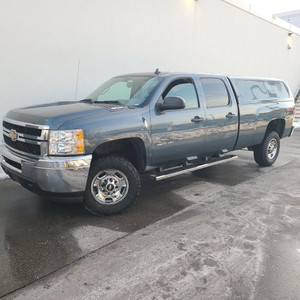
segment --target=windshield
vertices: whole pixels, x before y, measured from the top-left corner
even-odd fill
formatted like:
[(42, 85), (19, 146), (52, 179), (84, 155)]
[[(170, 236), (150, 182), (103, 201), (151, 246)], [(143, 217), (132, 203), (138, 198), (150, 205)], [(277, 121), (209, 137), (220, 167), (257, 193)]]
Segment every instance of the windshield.
[(99, 103), (114, 103), (131, 106), (139, 106), (143, 104), (149, 97), (152, 92), (158, 84), (160, 80), (156, 77), (148, 76), (124, 76), (120, 77), (115, 77), (104, 83), (86, 98), (94, 102)]

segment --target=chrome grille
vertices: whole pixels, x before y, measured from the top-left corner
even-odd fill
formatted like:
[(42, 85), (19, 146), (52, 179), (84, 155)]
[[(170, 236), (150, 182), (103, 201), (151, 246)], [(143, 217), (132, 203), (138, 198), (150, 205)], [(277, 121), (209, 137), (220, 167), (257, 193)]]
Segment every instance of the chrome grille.
[(6, 162), (12, 166), (20, 170), (22, 170), (22, 168), (21, 164), (10, 159), (4, 156), (3, 157), (3, 158), (5, 161)]
[(47, 149), (48, 131), (49, 133), (48, 126), (40, 125), (25, 123), (18, 121), (5, 118), (3, 121), (3, 138), (5, 143), (7, 147), (14, 151), (24, 155), (34, 157), (47, 155), (48, 150)]
[(41, 136), (41, 131), (43, 130), (34, 128), (21, 126), (16, 124), (8, 123), (10, 122), (3, 121), (3, 128), (5, 128), (9, 130), (13, 129), (14, 130), (19, 133), (24, 134), (35, 136)]
[(4, 135), (4, 140), (5, 144), (19, 151), (29, 154), (40, 156), (41, 152), (41, 148), (40, 145), (23, 142), (16, 140), (18, 141), (15, 141), (11, 140), (9, 136)]

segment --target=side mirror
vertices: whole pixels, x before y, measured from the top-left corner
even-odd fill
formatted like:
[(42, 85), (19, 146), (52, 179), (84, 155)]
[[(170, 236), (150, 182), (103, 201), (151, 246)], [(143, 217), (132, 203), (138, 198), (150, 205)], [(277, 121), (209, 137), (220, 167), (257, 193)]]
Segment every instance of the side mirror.
[(174, 97), (166, 97), (163, 101), (159, 106), (160, 110), (166, 110), (181, 109), (185, 108), (186, 104), (185, 100), (183, 98), (176, 96)]

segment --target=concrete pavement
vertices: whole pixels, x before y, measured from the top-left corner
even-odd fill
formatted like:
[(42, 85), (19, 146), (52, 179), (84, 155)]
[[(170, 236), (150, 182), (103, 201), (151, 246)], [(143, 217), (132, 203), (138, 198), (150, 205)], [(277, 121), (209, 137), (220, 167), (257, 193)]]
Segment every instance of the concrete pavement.
[[(300, 291), (299, 283), (300, 269), (300, 192), (299, 188), (300, 164), (300, 134), (298, 130), (292, 138), (282, 140), (281, 155), (273, 168), (260, 168), (255, 165), (250, 152), (238, 151), (239, 159), (233, 162), (179, 177), (157, 184), (145, 181), (148, 190), (133, 210), (123, 215), (111, 218), (97, 218), (88, 216), (77, 206), (73, 207), (42, 203), (36, 198), (25, 197), (26, 204), (20, 205), (20, 199), (14, 198), (13, 205), (2, 206), (10, 217), (2, 224), (1, 228), (10, 228), (9, 234), (5, 236), (3, 244), (7, 243), (7, 237), (15, 241), (6, 252), (10, 265), (22, 265), (22, 259), (13, 262), (14, 256), (9, 255), (10, 251), (24, 250), (24, 257), (31, 257), (31, 263), (38, 259), (34, 268), (39, 277), (32, 277), (21, 284), (17, 279), (11, 290), (27, 286), (4, 297), (8, 299), (61, 299), (215, 299), (299, 299)], [(175, 209), (165, 209), (168, 213), (157, 216), (163, 202), (168, 208), (174, 202), (183, 204)], [(60, 235), (68, 236), (73, 231), (73, 242), (68, 244), (68, 237), (64, 240)], [(40, 250), (31, 256), (26, 252), (33, 250), (36, 244)], [(62, 248), (69, 260), (60, 260)], [(53, 243), (48, 248), (38, 244), (41, 240), (45, 243)], [(33, 234), (23, 238), (29, 228)], [(32, 198), (35, 204), (33, 209), (27, 206), (32, 203)], [(27, 248), (23, 246), (26, 241), (32, 245)], [(18, 235), (18, 229), (22, 232), (19, 238), (11, 238)], [(17, 214), (21, 221), (11, 219)], [(8, 272), (12, 279), (18, 277), (17, 273), (12, 275)], [(48, 264), (46, 258), (53, 251)], [(11, 189), (9, 185), (5, 191), (9, 194)], [(42, 257), (43, 249), (49, 249), (46, 253)], [(40, 277), (44, 278), (29, 284)], [(42, 273), (43, 265), (47, 271)], [(52, 270), (47, 264), (54, 265)], [(134, 226), (137, 221), (141, 226)], [(74, 227), (79, 231), (74, 234)], [(29, 224), (27, 220), (31, 216)], [(44, 233), (46, 238), (42, 239)]]

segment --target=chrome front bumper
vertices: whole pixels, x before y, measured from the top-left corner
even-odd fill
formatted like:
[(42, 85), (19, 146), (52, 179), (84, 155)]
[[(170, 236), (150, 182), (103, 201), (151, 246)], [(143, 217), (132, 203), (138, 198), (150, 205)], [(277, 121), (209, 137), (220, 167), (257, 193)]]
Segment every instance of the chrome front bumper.
[(3, 145), (0, 145), (1, 165), (5, 172), (14, 180), (20, 183), (30, 190), (63, 194), (73, 193), (77, 193), (85, 191), (86, 185), (90, 164), (92, 159), (92, 155), (68, 157), (44, 157), (37, 159), (27, 157), (16, 154)]

